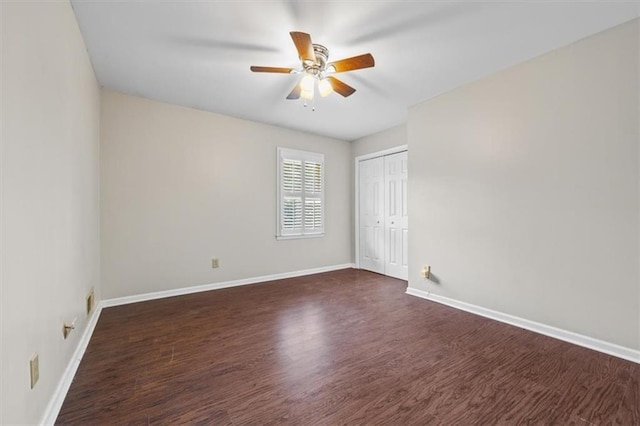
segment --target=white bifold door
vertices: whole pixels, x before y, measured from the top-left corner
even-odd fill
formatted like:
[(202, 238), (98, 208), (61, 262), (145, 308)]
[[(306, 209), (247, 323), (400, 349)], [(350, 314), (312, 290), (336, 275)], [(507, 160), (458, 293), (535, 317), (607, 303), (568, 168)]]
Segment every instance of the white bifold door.
[(359, 164), (359, 258), (360, 268), (406, 280), (408, 276), (408, 223), (407, 200), (407, 151), (362, 161)]

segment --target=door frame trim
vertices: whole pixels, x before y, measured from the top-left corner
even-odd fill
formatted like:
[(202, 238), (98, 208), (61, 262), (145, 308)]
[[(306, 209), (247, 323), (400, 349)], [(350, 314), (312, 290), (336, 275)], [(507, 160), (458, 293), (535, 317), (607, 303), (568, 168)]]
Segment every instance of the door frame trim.
[(355, 249), (355, 260), (354, 264), (357, 269), (360, 269), (359, 255), (360, 253), (359, 246), (360, 239), (359, 224), (359, 163), (362, 161), (408, 151), (408, 144), (404, 144), (395, 147), (367, 154), (361, 155), (355, 158), (354, 189), (355, 225), (355, 239), (354, 243)]

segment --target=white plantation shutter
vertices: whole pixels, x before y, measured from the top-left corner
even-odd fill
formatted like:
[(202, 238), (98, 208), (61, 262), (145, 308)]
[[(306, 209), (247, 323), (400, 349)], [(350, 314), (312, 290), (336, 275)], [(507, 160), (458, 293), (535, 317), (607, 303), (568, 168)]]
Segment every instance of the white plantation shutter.
[(302, 229), (302, 201), (300, 197), (285, 197), (283, 201), (283, 221), (282, 226), (283, 230), (288, 231), (295, 232), (298, 230)]
[(304, 225), (305, 229), (309, 231), (322, 230), (322, 204), (321, 200), (317, 199), (309, 199), (305, 199), (304, 218)]
[(308, 161), (304, 161), (305, 192), (313, 194), (314, 193), (321, 193), (322, 189), (322, 164), (318, 162)]
[(287, 192), (302, 193), (302, 161), (289, 159), (284, 159), (282, 163), (283, 190)]
[(278, 148), (278, 237), (287, 238), (292, 238), (310, 236), (322, 236), (324, 232), (324, 155), (302, 151)]

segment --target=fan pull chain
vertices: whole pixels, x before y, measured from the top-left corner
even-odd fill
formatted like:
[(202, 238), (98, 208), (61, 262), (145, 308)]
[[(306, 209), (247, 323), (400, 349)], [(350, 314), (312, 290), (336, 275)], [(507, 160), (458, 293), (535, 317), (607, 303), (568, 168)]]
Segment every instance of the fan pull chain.
[[(315, 100), (312, 100), (311, 108), (314, 113), (316, 109), (315, 108)], [(303, 104), (303, 107), (307, 108), (308, 106), (306, 99)]]

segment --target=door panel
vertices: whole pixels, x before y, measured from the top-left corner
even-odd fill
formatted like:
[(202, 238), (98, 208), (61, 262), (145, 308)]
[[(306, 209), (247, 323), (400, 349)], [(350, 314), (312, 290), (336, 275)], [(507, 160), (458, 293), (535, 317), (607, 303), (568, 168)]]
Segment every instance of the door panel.
[(389, 230), (388, 237), (389, 235), (388, 242), (389, 247), (388, 250), (389, 255), (388, 262), (390, 263), (394, 263), (398, 262), (396, 257), (397, 251), (395, 246), (397, 242), (397, 238), (396, 233), (397, 229), (393, 227), (392, 226)]
[(360, 245), (360, 268), (379, 273), (384, 273), (384, 222), (383, 218), (384, 206), (384, 198), (383, 194), (384, 186), (384, 175), (383, 158), (376, 158), (360, 162), (359, 167), (360, 174), (359, 179), (359, 199)]
[(406, 196), (407, 179), (408, 175), (407, 164), (407, 152), (402, 152), (384, 157), (385, 185), (388, 189), (384, 195), (385, 199), (385, 236), (389, 239), (385, 243), (385, 274), (391, 276), (402, 279), (408, 279), (408, 263), (407, 259), (408, 253), (408, 217)]

